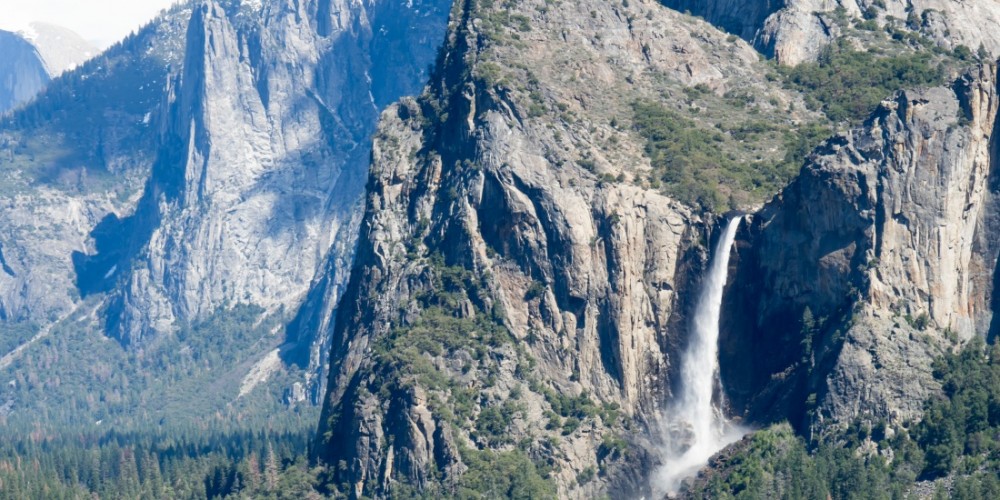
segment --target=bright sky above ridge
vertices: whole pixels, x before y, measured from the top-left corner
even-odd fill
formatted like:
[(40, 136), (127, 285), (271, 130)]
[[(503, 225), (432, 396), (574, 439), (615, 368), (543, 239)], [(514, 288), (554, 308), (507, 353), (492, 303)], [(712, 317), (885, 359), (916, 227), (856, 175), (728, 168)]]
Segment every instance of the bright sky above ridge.
[(0, 0), (0, 29), (16, 31), (23, 29), (30, 23), (37, 21), (58, 25), (73, 30), (89, 41), (103, 48), (121, 39), (156, 16), (161, 10), (177, 2), (177, 0)]

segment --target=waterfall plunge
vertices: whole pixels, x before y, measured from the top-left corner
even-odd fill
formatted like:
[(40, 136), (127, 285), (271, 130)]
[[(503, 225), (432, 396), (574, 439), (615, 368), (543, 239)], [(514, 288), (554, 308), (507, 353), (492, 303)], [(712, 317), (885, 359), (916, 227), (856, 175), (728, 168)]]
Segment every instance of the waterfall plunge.
[(680, 393), (676, 395), (667, 412), (666, 443), (663, 450), (665, 464), (653, 475), (653, 488), (658, 497), (677, 491), (684, 479), (692, 475), (705, 465), (713, 454), (742, 437), (745, 432), (727, 420), (721, 409), (712, 403), (719, 372), (718, 347), (720, 314), (724, 288), (726, 284), (730, 254), (742, 216), (729, 221), (714, 251), (692, 322), (692, 337), (681, 362)]

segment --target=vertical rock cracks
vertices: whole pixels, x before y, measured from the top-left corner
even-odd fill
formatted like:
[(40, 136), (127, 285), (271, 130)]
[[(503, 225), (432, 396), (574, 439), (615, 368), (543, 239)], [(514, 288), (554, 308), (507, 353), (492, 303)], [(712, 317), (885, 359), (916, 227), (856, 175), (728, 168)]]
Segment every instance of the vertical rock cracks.
[(731, 296), (731, 334), (723, 340), (723, 373), (733, 401), (755, 420), (779, 419), (791, 414), (796, 424), (815, 429), (857, 418), (899, 422), (919, 416), (923, 402), (935, 387), (929, 362), (951, 341), (989, 333), (994, 311), (994, 270), (998, 256), (995, 153), (998, 99), (996, 65), (987, 63), (958, 78), (952, 87), (901, 92), (886, 101), (861, 128), (828, 141), (811, 156), (798, 179), (756, 215), (744, 235), (737, 288)]
[[(305, 2), (274, 0), (257, 5), (208, 1), (197, 5), (188, 27), (186, 57), (182, 73), (172, 79), (164, 109), (158, 158), (145, 192), (134, 213), (122, 219), (112, 216), (102, 225), (116, 230), (94, 233), (98, 253), (76, 257), (78, 275), (91, 278), (80, 283), (82, 293), (108, 292), (107, 331), (126, 344), (137, 344), (239, 303), (261, 307), (267, 315), (296, 318), (289, 327), (285, 358), (321, 374), (328, 345), (322, 334), (332, 312), (320, 307), (335, 304), (344, 285), (352, 259), (370, 151), (370, 140), (380, 109), (401, 96), (418, 92), (440, 42), (450, 2), (439, 0), (408, 2), (380, 1), (364, 5), (332, 0)], [(313, 399), (322, 391), (321, 378), (313, 376)]]

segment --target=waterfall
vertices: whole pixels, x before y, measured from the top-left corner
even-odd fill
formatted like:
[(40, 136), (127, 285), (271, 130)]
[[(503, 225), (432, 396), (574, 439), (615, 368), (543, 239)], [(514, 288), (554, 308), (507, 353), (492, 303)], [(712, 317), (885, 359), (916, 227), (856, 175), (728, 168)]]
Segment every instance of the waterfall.
[(718, 451), (742, 437), (743, 431), (725, 418), (722, 410), (712, 400), (719, 377), (718, 343), (720, 315), (724, 289), (726, 284), (731, 249), (742, 217), (736, 217), (729, 221), (714, 250), (708, 272), (704, 280), (691, 325), (691, 339), (681, 361), (679, 392), (668, 407), (665, 432), (666, 442), (663, 451), (664, 464), (653, 476), (653, 490), (662, 496), (677, 491), (684, 479), (696, 473)]

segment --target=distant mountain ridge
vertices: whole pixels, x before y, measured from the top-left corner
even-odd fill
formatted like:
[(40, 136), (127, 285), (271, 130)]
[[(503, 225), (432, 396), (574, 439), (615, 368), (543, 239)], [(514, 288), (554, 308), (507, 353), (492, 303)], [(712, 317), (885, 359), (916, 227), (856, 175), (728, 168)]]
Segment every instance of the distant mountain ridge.
[(50, 76), (54, 78), (69, 70), (73, 69), (101, 52), (99, 49), (75, 32), (65, 27), (43, 22), (34, 22), (29, 25), (29, 29), (19, 33), (36, 47), (43, 61)]

